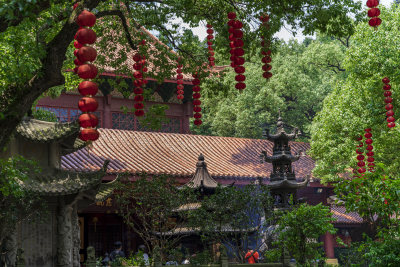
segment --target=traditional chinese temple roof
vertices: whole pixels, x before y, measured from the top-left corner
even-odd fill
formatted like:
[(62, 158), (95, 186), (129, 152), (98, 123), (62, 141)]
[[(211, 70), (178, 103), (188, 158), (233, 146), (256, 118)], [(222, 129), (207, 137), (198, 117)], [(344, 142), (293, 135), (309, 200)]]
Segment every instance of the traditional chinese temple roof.
[(79, 124), (76, 122), (69, 122), (65, 123), (55, 122), (50, 122), (38, 120), (29, 117), (25, 117), (22, 121), (16, 128), (16, 133), (20, 136), (31, 141), (38, 142), (48, 143), (57, 141), (58, 142), (68, 141), (68, 139), (71, 139), (73, 145), (79, 133)]
[[(203, 154), (211, 164), (207, 168), (209, 175), (215, 179), (228, 179), (233, 180), (263, 178), (268, 178), (272, 170), (271, 164), (260, 162), (260, 155), (262, 150), (272, 151), (273, 143), (267, 140), (212, 136), (134, 131), (110, 129), (99, 129), (100, 137), (90, 149), (85, 148), (62, 157), (61, 167), (67, 170), (82, 171), (98, 170), (105, 159), (110, 159), (110, 164), (107, 170), (108, 174), (129, 173), (133, 174), (144, 172), (150, 174), (165, 174), (180, 177), (192, 177), (197, 170), (193, 168), (197, 161), (196, 155)], [(311, 171), (314, 167), (314, 161), (306, 154), (293, 164), (297, 175), (301, 177), (311, 175)], [(309, 144), (301, 142), (291, 142), (291, 148), (296, 153), (309, 150)]]
[[(54, 169), (50, 171), (36, 173), (29, 175), (29, 179), (25, 181), (19, 181), (20, 185), (25, 189), (43, 196), (54, 196), (75, 194), (81, 192), (92, 189), (101, 184), (102, 179), (106, 173), (107, 166), (110, 162), (106, 161), (101, 169), (91, 172), (76, 172), (57, 169)], [(104, 195), (108, 189), (105, 183), (101, 188), (100, 192)]]

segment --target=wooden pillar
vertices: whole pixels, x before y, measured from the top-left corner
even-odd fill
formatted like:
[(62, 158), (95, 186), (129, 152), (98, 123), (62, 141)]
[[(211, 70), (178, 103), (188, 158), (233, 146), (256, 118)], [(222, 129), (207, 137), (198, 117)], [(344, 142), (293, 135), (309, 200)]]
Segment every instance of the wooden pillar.
[(192, 102), (191, 102), (187, 101), (189, 102), (184, 103), (182, 109), (183, 107), (183, 113), (181, 129), (181, 133), (186, 134), (190, 133), (190, 119), (193, 115), (193, 107)]
[(335, 257), (334, 252), (334, 237), (331, 233), (327, 232), (325, 235), (324, 242), (324, 247), (327, 259), (326, 262), (327, 264), (335, 266), (338, 266), (338, 261)]

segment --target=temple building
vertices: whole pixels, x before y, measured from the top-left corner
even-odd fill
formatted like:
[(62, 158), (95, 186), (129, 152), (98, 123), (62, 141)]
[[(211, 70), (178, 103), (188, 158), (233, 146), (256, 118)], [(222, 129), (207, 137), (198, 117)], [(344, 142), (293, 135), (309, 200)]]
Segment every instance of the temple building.
[(106, 173), (108, 161), (104, 160), (99, 168), (89, 171), (77, 172), (61, 168), (61, 157), (76, 150), (84, 148), (85, 144), (77, 138), (79, 133), (79, 125), (75, 123), (56, 123), (37, 120), (27, 117), (18, 126), (15, 133), (4, 152), (0, 153), (0, 157), (5, 158), (16, 156), (22, 156), (27, 159), (36, 160), (41, 171), (28, 173), (28, 180), (17, 180), (22, 188), (40, 197), (47, 211), (44, 220), (26, 220), (16, 227), (15, 232), (11, 233), (9, 240), (16, 243), (11, 247), (23, 249), (26, 266), (68, 266), (79, 267), (81, 259), (79, 253), (81, 232), (77, 212), (80, 208), (92, 203), (95, 199), (100, 200), (112, 193), (112, 187), (108, 184), (102, 184), (102, 179)]

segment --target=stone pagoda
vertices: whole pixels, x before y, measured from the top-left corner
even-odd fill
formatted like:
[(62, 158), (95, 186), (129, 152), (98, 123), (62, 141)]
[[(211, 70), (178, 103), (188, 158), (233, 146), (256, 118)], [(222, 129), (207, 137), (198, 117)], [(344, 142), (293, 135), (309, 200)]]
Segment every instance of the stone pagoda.
[(44, 267), (51, 266), (80, 267), (80, 231), (77, 210), (92, 203), (97, 199), (105, 197), (113, 191), (109, 184), (102, 184), (102, 179), (105, 175), (108, 161), (104, 161), (103, 167), (97, 171), (87, 172), (78, 172), (68, 171), (61, 168), (61, 157), (82, 148), (87, 145), (78, 138), (80, 128), (78, 122), (68, 123), (48, 122), (26, 117), (18, 126), (5, 151), (0, 152), (0, 157), (5, 158), (19, 156), (36, 161), (41, 171), (28, 173), (28, 179), (23, 181), (17, 181), (24, 190), (34, 193), (43, 201), (47, 210), (45, 217), (38, 221), (24, 221), (16, 227), (16, 231), (10, 234), (10, 240), (14, 241), (13, 247), (18, 247), (24, 250), (26, 266), (40, 266)]
[(267, 162), (273, 164), (273, 170), (270, 176), (270, 181), (267, 187), (270, 189), (271, 195), (274, 200), (274, 204), (275, 208), (284, 209), (288, 209), (292, 205), (297, 203), (297, 198), (296, 193), (298, 189), (306, 186), (308, 182), (308, 178), (296, 179), (294, 168), (292, 167), (292, 163), (300, 159), (300, 153), (293, 155), (291, 153), (291, 148), (288, 141), (294, 140), (298, 134), (298, 130), (296, 127), (291, 134), (286, 133), (281, 116), (279, 115), (276, 132), (275, 134), (271, 134), (267, 128), (264, 135), (269, 140), (274, 143), (272, 156), (268, 156), (266, 151), (262, 151), (261, 157)]

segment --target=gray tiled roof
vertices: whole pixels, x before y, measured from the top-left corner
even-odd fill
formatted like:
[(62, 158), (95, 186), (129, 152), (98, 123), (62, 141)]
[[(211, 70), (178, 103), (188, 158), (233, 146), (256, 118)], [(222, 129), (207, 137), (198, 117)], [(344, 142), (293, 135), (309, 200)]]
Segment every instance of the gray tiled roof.
[[(55, 169), (46, 173), (45, 171), (29, 175), (29, 179), (25, 181), (19, 181), (21, 186), (28, 191), (34, 192), (42, 196), (53, 196), (74, 194), (88, 190), (100, 185), (102, 179), (106, 173), (106, 171), (109, 161), (105, 161), (103, 166), (99, 171), (83, 172), (77, 172)], [(101, 189), (105, 190), (106, 186)]]
[(80, 128), (77, 121), (73, 122), (64, 123), (54, 122), (48, 122), (34, 119), (30, 118), (26, 118), (16, 127), (16, 133), (20, 136), (32, 141), (45, 143), (55, 141), (60, 141), (71, 138), (75, 140), (79, 133)]

